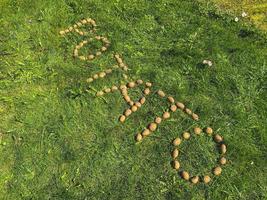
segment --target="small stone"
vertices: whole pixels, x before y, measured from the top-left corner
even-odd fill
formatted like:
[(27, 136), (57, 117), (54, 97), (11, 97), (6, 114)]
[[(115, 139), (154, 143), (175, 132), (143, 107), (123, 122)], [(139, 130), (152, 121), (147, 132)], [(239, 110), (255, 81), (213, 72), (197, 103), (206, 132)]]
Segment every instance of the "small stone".
[(220, 143), (224, 140), (223, 139), (219, 134), (215, 134), (214, 136), (214, 140), (216, 143)]
[(194, 132), (196, 135), (200, 135), (202, 131), (202, 129), (198, 127), (196, 127), (194, 128)]
[(126, 85), (130, 88), (132, 88), (136, 85), (135, 84), (134, 82), (130, 82)]
[(184, 171), (181, 173), (182, 178), (185, 180), (189, 180), (190, 176), (188, 172)]
[(89, 83), (93, 82), (94, 79), (92, 78), (88, 78), (86, 81)]
[(136, 112), (138, 108), (137, 106), (133, 105), (131, 108), (132, 112)]
[(214, 175), (219, 176), (222, 172), (222, 168), (220, 167), (215, 167), (213, 170)]
[(139, 102), (136, 102), (133, 104), (139, 108), (143, 105)]
[(175, 101), (173, 97), (169, 96), (168, 99), (168, 100), (170, 103), (174, 103)]
[(177, 139), (176, 137), (173, 141), (173, 145), (176, 146), (180, 145), (181, 143), (181, 139), (177, 137)]
[(126, 109), (124, 113), (124, 114), (126, 117), (132, 114), (132, 113), (131, 109)]
[(177, 170), (180, 168), (180, 163), (176, 160), (174, 161), (173, 162), (173, 167), (176, 171)]
[(166, 111), (167, 112), (164, 112), (162, 117), (164, 118), (162, 119), (166, 119), (170, 118), (170, 113)]
[(143, 105), (144, 104), (146, 100), (145, 97), (143, 97), (138, 101)]
[(203, 177), (203, 182), (207, 184), (207, 182), (208, 184), (211, 180), (210, 176), (206, 175)]
[(241, 15), (243, 18), (246, 17), (247, 17), (247, 13), (243, 11)]
[(207, 127), (205, 130), (205, 131), (208, 135), (212, 135), (213, 131), (211, 127)]
[(227, 161), (228, 160), (224, 157), (220, 158), (220, 161), (219, 161), (221, 165), (225, 165)]
[(100, 40), (101, 38), (101, 36), (95, 36), (95, 37), (96, 40)]
[(170, 108), (171, 111), (174, 112), (177, 110), (177, 106), (175, 105), (171, 105)]
[(151, 124), (150, 122), (148, 129), (149, 127), (149, 130), (153, 132), (154, 131), (157, 129), (157, 124), (153, 122)]
[(161, 97), (165, 97), (165, 93), (161, 90), (158, 90), (157, 94)]
[(135, 82), (138, 84), (143, 84), (143, 80), (140, 79)]
[(100, 72), (99, 75), (100, 78), (104, 78), (106, 75), (106, 73), (104, 72)]
[(65, 31), (60, 31), (60, 35), (64, 35), (65, 33)]
[(179, 109), (183, 110), (185, 107), (185, 105), (183, 103), (179, 102), (177, 102), (176, 105)]
[(134, 103), (133, 101), (129, 101), (128, 103), (131, 107), (132, 105), (133, 107)]
[(188, 108), (186, 108), (185, 111), (188, 115), (192, 115), (192, 111)]
[(146, 82), (146, 86), (149, 87), (153, 86), (152, 85), (152, 83), (148, 82)]
[(193, 113), (192, 116), (193, 120), (198, 121), (199, 120), (199, 116), (197, 114)]
[(149, 129), (144, 129), (142, 133), (142, 136), (148, 136), (150, 133)]
[(122, 124), (126, 119), (126, 116), (125, 115), (121, 115), (119, 119)]
[(139, 132), (136, 136), (136, 141), (139, 142), (142, 140), (142, 136)]
[(184, 139), (188, 140), (190, 137), (190, 133), (188, 132), (184, 132), (182, 136), (183, 136)]
[(145, 88), (144, 93), (146, 95), (148, 95), (150, 93), (150, 89), (149, 88)]
[(174, 149), (172, 152), (172, 157), (173, 159), (177, 158), (179, 154), (179, 150), (178, 149)]
[(226, 146), (227, 145), (223, 144), (220, 146), (220, 150), (221, 154), (225, 154), (227, 150)]
[(162, 120), (162, 118), (160, 117), (156, 117), (155, 119), (155, 123), (160, 124)]
[(194, 184), (198, 183), (199, 181), (199, 177), (197, 176), (195, 176), (191, 178), (191, 182)]

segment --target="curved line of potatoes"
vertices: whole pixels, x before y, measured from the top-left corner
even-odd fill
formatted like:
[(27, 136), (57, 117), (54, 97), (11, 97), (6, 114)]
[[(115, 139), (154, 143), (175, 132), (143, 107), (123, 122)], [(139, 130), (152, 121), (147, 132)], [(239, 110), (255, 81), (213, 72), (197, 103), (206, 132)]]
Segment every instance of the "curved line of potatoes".
[[(215, 166), (212, 171), (215, 176), (219, 176), (222, 172), (222, 170), (221, 166), (226, 164), (227, 161), (225, 157), (225, 152), (226, 154), (227, 149), (222, 136), (218, 134), (213, 134), (212, 128), (208, 127), (204, 129), (202, 129), (199, 127), (195, 127), (193, 131), (193, 132), (196, 136), (200, 136), (203, 131), (207, 134), (205, 135), (211, 136), (213, 135), (213, 139), (216, 144), (218, 145), (220, 152), (221, 155), (219, 160), (218, 161), (218, 165)], [(192, 137), (191, 136), (190, 132), (187, 131), (182, 133), (182, 139), (178, 137), (173, 140), (172, 144), (174, 148), (171, 154), (173, 167), (176, 171), (180, 169), (180, 163), (177, 159), (180, 153), (178, 147), (183, 141), (188, 140)], [(209, 175), (198, 176), (194, 175), (190, 177), (190, 176), (189, 172), (183, 170), (179, 172), (180, 176), (185, 180), (189, 181), (194, 184), (196, 184), (200, 182), (201, 181), (205, 183), (209, 183), (211, 180), (211, 176)]]
[[(146, 101), (146, 96), (150, 94), (152, 85), (152, 83), (144, 81), (140, 79), (135, 81), (131, 81), (118, 86), (114, 85), (111, 87), (96, 92), (96, 96), (99, 97), (109, 93), (120, 91), (123, 98), (129, 106), (118, 119), (122, 123), (133, 113), (137, 111)], [(145, 138), (155, 131), (156, 131), (161, 122), (170, 118), (172, 113), (176, 112), (177, 110), (181, 110), (191, 117), (195, 121), (199, 121), (199, 116), (190, 109), (185, 106), (182, 102), (177, 101), (171, 96), (166, 96), (165, 92), (159, 89), (157, 93), (159, 97), (167, 99), (170, 105), (167, 111), (163, 112), (161, 116), (155, 117), (154, 121), (148, 124), (147, 127), (135, 135), (136, 142), (141, 142)], [(101, 55), (107, 50), (110, 45), (110, 43), (108, 39), (102, 36), (97, 35), (93, 38), (95, 39), (102, 42), (103, 46), (94, 54), (90, 54), (87, 56), (79, 55), (79, 50), (84, 47), (84, 45), (93, 41), (92, 37), (79, 43), (74, 49), (73, 56), (84, 61), (90, 61)], [(96, 24), (95, 20), (88, 18), (80, 21), (66, 29), (59, 32), (63, 37), (66, 33), (75, 32), (82, 36), (87, 36), (91, 33), (96, 32)], [(97, 73), (88, 78), (86, 81), (91, 84), (98, 79), (104, 78), (111, 74), (116, 70), (123, 70), (123, 76), (127, 81), (128, 77), (127, 74), (128, 67), (119, 54), (115, 54), (114, 59), (116, 60), (117, 64), (108, 69)], [(191, 136), (189, 132), (185, 132), (182, 134), (183, 140), (177, 136), (172, 142), (174, 148), (171, 155), (173, 160), (172, 163), (174, 170), (180, 170), (180, 162), (177, 160), (179, 153), (178, 147), (181, 143), (184, 140), (188, 140)], [(200, 178), (199, 176), (190, 176), (189, 172), (183, 170), (179, 173), (184, 180), (190, 180), (193, 185), (201, 181), (208, 184), (211, 180), (210, 175), (205, 175)], [(219, 144), (221, 156), (219, 160), (219, 165), (223, 165), (227, 162), (224, 156), (226, 152), (226, 146), (222, 137), (218, 133), (213, 136), (215, 142)], [(134, 102), (128, 94), (128, 90), (142, 85), (145, 86), (142, 97)], [(210, 137), (213, 133), (212, 128), (208, 127), (206, 129), (202, 129), (196, 126), (193, 131), (196, 135), (200, 135), (202, 131), (206, 132)], [(221, 166), (217, 166), (213, 168), (213, 175), (220, 175), (222, 171)], [(91, 25), (92, 29), (87, 32), (78, 29), (86, 25)]]

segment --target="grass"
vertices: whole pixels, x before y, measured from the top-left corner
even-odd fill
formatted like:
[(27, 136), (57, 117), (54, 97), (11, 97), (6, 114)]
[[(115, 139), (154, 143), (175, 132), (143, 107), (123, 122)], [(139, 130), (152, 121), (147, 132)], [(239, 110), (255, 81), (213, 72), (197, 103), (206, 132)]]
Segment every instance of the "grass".
[(267, 31), (267, 14), (266, 12), (267, 8), (267, 4), (265, 0), (235, 0), (237, 1), (229, 0), (214, 0), (212, 1), (217, 3), (219, 9), (227, 10), (228, 13), (231, 13), (236, 15), (240, 17), (241, 13), (245, 11), (248, 15), (248, 19), (254, 23), (257, 27), (263, 30)]
[[(267, 199), (266, 160), (267, 129), (266, 125), (267, 105), (266, 34), (241, 20), (237, 23), (233, 22), (233, 17), (217, 10), (212, 4), (199, 3), (195, 1), (104, 1), (50, 1), (15, 1), (1, 0), (0, 7), (0, 134), (0, 199)], [(153, 82), (155, 90), (161, 88), (199, 113), (201, 120), (197, 124), (181, 113), (175, 114), (171, 120), (165, 122), (155, 133), (140, 144), (135, 144), (133, 137), (139, 131), (158, 113), (165, 109), (165, 104), (152, 94), (145, 106), (135, 113), (122, 125), (116, 121), (126, 106), (119, 94), (105, 96), (105, 101), (83, 92), (87, 85), (85, 81), (90, 75), (113, 64), (111, 57), (113, 52), (121, 53), (131, 69), (129, 74), (132, 79), (141, 78)], [(215, 178), (209, 186), (201, 184), (194, 186), (182, 180), (170, 165), (171, 139), (181, 135), (182, 131), (189, 129), (196, 125), (212, 126), (216, 132), (220, 132), (228, 145), (227, 157), (230, 162), (224, 167), (222, 176)], [(108, 37), (112, 44), (106, 55), (90, 63), (75, 60), (71, 57), (72, 49), (81, 38), (74, 35), (63, 38), (57, 33), (84, 17), (92, 17), (97, 21), (99, 33)], [(194, 138), (183, 144), (182, 162), (188, 171), (201, 174), (210, 169), (218, 156), (210, 139), (202, 136), (198, 141)], [(101, 88), (121, 81), (115, 75), (108, 80), (99, 81), (94, 87)], [(204, 67), (200, 64), (204, 59), (211, 59), (214, 63), (213, 67)], [(135, 89), (131, 92), (137, 97), (141, 90)]]

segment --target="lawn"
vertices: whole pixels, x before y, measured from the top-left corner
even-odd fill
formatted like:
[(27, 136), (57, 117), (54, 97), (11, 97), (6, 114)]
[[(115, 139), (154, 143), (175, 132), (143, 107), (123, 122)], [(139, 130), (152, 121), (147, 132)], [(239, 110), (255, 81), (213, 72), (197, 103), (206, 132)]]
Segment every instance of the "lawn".
[[(236, 23), (233, 16), (209, 3), (186, 0), (137, 1), (133, 0), (88, 1), (74, 0), (45, 1), (0, 0), (0, 182), (0, 199), (102, 199), (217, 199), (267, 199), (267, 65), (267, 37), (265, 32), (242, 18)], [(222, 135), (227, 145), (226, 157), (228, 162), (223, 168), (221, 176), (214, 177), (209, 184), (201, 183), (194, 185), (182, 179), (170, 164), (173, 137), (180, 137), (185, 130), (191, 130), (196, 126), (204, 127), (211, 126), (215, 132)], [(117, 84), (125, 84), (122, 73), (118, 72), (105, 79), (99, 80), (89, 89), (86, 80), (95, 73), (114, 65), (113, 53), (119, 53), (129, 67), (128, 80), (142, 79), (152, 82), (151, 94), (144, 105), (122, 124), (117, 121), (119, 117), (128, 106), (119, 93), (106, 94), (103, 98), (96, 97), (94, 91)], [(97, 24), (97, 33), (106, 37), (112, 42), (105, 54), (90, 62), (86, 62), (72, 58), (73, 49), (85, 36), (70, 34), (63, 37), (58, 33), (82, 19), (90, 17), (95, 19)], [(211, 138), (203, 135), (198, 138), (193, 137), (181, 144), (181, 167), (196, 175), (208, 173), (217, 161), (219, 154)], [(196, 122), (181, 112), (177, 112), (168, 120), (164, 121), (152, 135), (137, 144), (134, 136), (158, 115), (167, 109), (166, 102), (159, 98), (155, 92), (160, 88), (199, 114), (200, 120)], [(136, 87), (130, 91), (130, 95), (136, 99), (141, 96), (141, 88)], [(94, 42), (82, 51), (91, 51), (102, 44)], [(212, 60), (212, 67), (202, 64), (204, 59)]]

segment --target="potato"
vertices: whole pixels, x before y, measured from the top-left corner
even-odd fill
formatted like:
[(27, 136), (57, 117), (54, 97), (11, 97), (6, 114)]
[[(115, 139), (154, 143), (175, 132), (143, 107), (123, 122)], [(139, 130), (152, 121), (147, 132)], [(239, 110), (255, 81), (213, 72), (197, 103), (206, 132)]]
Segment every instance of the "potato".
[(222, 168), (220, 167), (215, 167), (213, 170), (214, 175), (219, 176), (222, 172)]
[(148, 95), (150, 93), (150, 89), (149, 88), (145, 88), (144, 93), (146, 95)]
[(177, 158), (179, 154), (179, 150), (178, 149), (174, 149), (172, 152), (172, 157), (173, 159)]
[(170, 113), (166, 111), (167, 112), (164, 112), (162, 117), (164, 118), (162, 119), (166, 119), (170, 118)]
[(191, 182), (194, 184), (198, 183), (199, 181), (199, 177), (197, 176), (195, 176), (191, 178)]
[(143, 80), (140, 79), (135, 82), (138, 84), (143, 84)]
[(202, 129), (198, 127), (195, 127), (194, 129), (194, 133), (198, 135), (200, 135), (202, 131)]
[(142, 133), (142, 136), (148, 136), (150, 134), (150, 130), (148, 129), (144, 129)]
[(132, 88), (136, 85), (135, 84), (134, 82), (130, 82), (126, 85), (130, 88)]
[(177, 102), (176, 105), (179, 109), (183, 110), (185, 107), (185, 105), (183, 103), (179, 102)]
[(146, 82), (146, 86), (149, 87), (153, 86), (152, 85), (152, 83), (148, 82)]
[(180, 145), (181, 143), (181, 139), (177, 137), (177, 139), (176, 137), (173, 141), (173, 145), (176, 146)]
[(125, 115), (121, 115), (119, 119), (120, 122), (124, 122), (126, 119)]
[(161, 90), (157, 90), (159, 91), (157, 92), (160, 97), (165, 97), (165, 93)]
[(143, 105), (145, 103), (146, 99), (147, 98), (143, 97), (138, 101)]
[(210, 176), (206, 175), (203, 177), (203, 182), (207, 184), (207, 182), (208, 184), (211, 180)]
[(176, 160), (174, 161), (173, 162), (173, 168), (177, 170), (180, 168), (180, 163)]
[(199, 120), (199, 116), (197, 114), (193, 113), (192, 116), (193, 120), (198, 121)]
[(184, 132), (182, 136), (183, 136), (184, 139), (188, 140), (190, 137), (190, 133), (188, 132)]
[[(138, 108), (137, 106), (133, 105), (131, 108), (132, 112), (136, 112)], [(132, 103), (133, 103), (133, 102), (132, 101)]]
[(156, 117), (154, 121), (156, 122), (154, 123), (160, 124), (162, 120), (162, 118), (160, 117)]
[(228, 160), (224, 157), (220, 158), (220, 163), (221, 165), (225, 165), (227, 161)]
[(157, 124), (153, 122), (149, 124), (149, 130), (153, 132), (154, 131), (157, 129)]
[(214, 140), (216, 143), (220, 143), (224, 140), (223, 139), (219, 134), (215, 134), (214, 136)]
[(192, 115), (192, 111), (188, 108), (186, 108), (185, 111), (188, 115)]
[(207, 127), (205, 130), (205, 131), (208, 135), (212, 135), (213, 131), (211, 127)]
[(126, 109), (124, 113), (124, 114), (126, 117), (132, 114), (132, 113), (131, 109)]
[(182, 178), (185, 180), (189, 180), (190, 176), (188, 172), (187, 171), (183, 171), (181, 174)]
[(226, 145), (225, 144), (221, 144), (220, 149), (221, 154), (225, 154), (227, 150)]
[(177, 110), (177, 106), (175, 105), (171, 105), (170, 108), (171, 111), (174, 112)]
[(136, 141), (139, 142), (142, 140), (142, 136), (139, 132), (136, 136)]
[(175, 101), (173, 97), (169, 96), (168, 99), (168, 100), (170, 103), (174, 103)]

